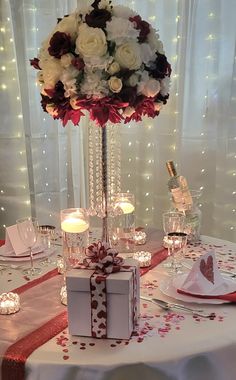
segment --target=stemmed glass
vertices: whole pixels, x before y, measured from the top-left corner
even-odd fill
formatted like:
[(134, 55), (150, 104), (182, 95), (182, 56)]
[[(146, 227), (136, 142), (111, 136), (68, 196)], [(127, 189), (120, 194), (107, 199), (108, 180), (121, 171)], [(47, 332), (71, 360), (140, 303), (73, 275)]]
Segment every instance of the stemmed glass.
[[(170, 256), (175, 252), (177, 248), (176, 244), (175, 242), (175, 247), (171, 249), (172, 242), (173, 244), (174, 242), (174, 236), (171, 240), (171, 236), (169, 239), (169, 234), (182, 233), (183, 233), (185, 224), (185, 216), (183, 213), (175, 211), (170, 211), (163, 214), (163, 227), (167, 240), (168, 256)], [(175, 259), (175, 264), (173, 263), (174, 258), (171, 262), (164, 263), (164, 267), (169, 268), (173, 271), (173, 265), (177, 268), (177, 264)]]
[(41, 273), (41, 268), (38, 268), (34, 266), (33, 259), (33, 254), (32, 249), (35, 244), (37, 240), (38, 230), (38, 221), (36, 218), (32, 217), (24, 217), (26, 218), (21, 218), (16, 221), (19, 235), (22, 242), (25, 246), (30, 252), (30, 264), (31, 264), (30, 268), (23, 269), (23, 273), (30, 276), (35, 276)]
[(170, 272), (174, 274), (180, 274), (183, 272), (180, 270), (181, 266), (181, 265), (177, 263), (176, 256), (178, 254), (183, 251), (183, 250), (187, 243), (187, 234), (184, 232), (171, 232), (167, 234), (168, 238), (168, 254), (171, 255), (172, 260), (170, 268)]

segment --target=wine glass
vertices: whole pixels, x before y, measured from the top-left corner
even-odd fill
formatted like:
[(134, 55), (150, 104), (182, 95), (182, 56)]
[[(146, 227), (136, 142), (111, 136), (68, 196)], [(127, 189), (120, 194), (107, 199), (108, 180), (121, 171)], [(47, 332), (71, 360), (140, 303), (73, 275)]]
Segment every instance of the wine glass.
[(32, 249), (35, 244), (37, 240), (38, 228), (38, 222), (36, 218), (32, 217), (24, 217), (26, 218), (21, 218), (16, 221), (19, 235), (22, 242), (25, 246), (30, 252), (30, 264), (31, 264), (30, 268), (23, 269), (23, 273), (27, 275), (34, 276), (35, 276), (41, 273), (41, 268), (37, 268), (34, 266), (33, 259), (33, 254)]
[[(170, 248), (171, 240), (169, 240), (168, 235), (169, 233), (182, 232), (184, 231), (185, 221), (185, 216), (183, 213), (175, 211), (170, 211), (163, 213), (163, 228), (165, 233), (165, 237), (164, 239), (166, 242), (168, 250), (168, 256), (171, 256), (171, 252)], [(173, 262), (166, 262), (168, 263), (164, 263), (164, 267), (168, 268), (172, 268)]]
[(170, 272), (174, 274), (179, 274), (184, 273), (180, 270), (181, 266), (177, 263), (176, 257), (181, 251), (182, 253), (185, 246), (186, 248), (187, 240), (187, 234), (184, 232), (171, 232), (167, 234), (168, 238), (168, 252), (170, 256), (171, 254), (172, 261), (170, 267)]

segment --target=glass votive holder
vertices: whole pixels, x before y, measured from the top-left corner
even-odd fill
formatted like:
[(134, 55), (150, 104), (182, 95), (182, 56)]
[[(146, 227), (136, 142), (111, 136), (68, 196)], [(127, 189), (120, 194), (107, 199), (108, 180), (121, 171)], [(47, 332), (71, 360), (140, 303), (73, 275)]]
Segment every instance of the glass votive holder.
[(144, 251), (134, 252), (133, 257), (134, 259), (138, 260), (141, 268), (144, 267), (149, 267), (151, 264), (152, 253)]
[(134, 239), (133, 239), (135, 231), (135, 202), (134, 195), (130, 193), (116, 193), (113, 198), (113, 209), (114, 213), (112, 233), (116, 237), (117, 241), (115, 243), (117, 250), (121, 253), (134, 253)]
[(66, 263), (66, 267), (74, 267), (82, 262), (85, 254), (85, 250), (89, 243), (89, 218), (87, 210), (83, 208), (69, 208), (61, 211), (61, 225), (63, 244), (63, 256)]
[(45, 249), (51, 249), (54, 243), (54, 239), (56, 227), (51, 225), (40, 225), (38, 228), (38, 229), (42, 244)]
[(67, 290), (66, 285), (63, 285), (61, 288), (60, 292), (60, 296), (61, 302), (63, 305), (67, 306)]
[(64, 274), (65, 270), (65, 266), (64, 259), (62, 258), (58, 258), (57, 261), (57, 265), (58, 273), (60, 274)]
[(134, 239), (135, 246), (136, 245), (142, 245), (146, 243), (146, 240), (147, 236), (145, 232), (143, 231), (135, 231), (133, 239)]
[(11, 292), (7, 293), (2, 293), (0, 296), (0, 314), (5, 315), (13, 314), (19, 311), (20, 307), (20, 298), (18, 294)]

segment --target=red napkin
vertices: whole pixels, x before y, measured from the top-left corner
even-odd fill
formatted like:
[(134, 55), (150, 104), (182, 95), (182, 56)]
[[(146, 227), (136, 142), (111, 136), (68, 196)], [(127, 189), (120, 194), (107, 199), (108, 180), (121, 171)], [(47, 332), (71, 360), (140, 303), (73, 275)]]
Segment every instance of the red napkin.
[(184, 291), (180, 289), (177, 289), (177, 292), (181, 294), (188, 295), (192, 297), (198, 298), (209, 299), (220, 299), (228, 301), (235, 303), (236, 303), (236, 292), (229, 293), (224, 295), (197, 295), (190, 293)]

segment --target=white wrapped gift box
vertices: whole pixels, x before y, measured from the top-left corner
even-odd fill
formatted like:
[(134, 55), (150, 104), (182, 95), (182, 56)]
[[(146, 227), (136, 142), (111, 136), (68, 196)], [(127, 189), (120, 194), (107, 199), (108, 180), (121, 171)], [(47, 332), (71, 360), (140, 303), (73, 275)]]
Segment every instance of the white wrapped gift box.
[[(107, 314), (106, 319), (106, 338), (129, 339), (135, 327), (139, 313), (140, 294), (139, 273), (139, 265), (137, 261), (132, 259), (126, 259), (123, 265), (125, 272), (121, 266), (121, 271), (107, 275), (106, 282), (106, 300), (107, 304), (106, 309)], [(68, 310), (68, 319), (69, 333), (72, 335), (89, 336), (93, 336), (92, 331), (91, 301), (90, 278), (94, 271), (89, 269), (73, 269), (68, 272), (66, 278)], [(136, 267), (136, 278), (134, 279), (133, 271), (125, 268), (127, 266)], [(134, 318), (134, 310), (136, 307), (136, 312)], [(134, 283), (136, 281), (135, 290)]]

